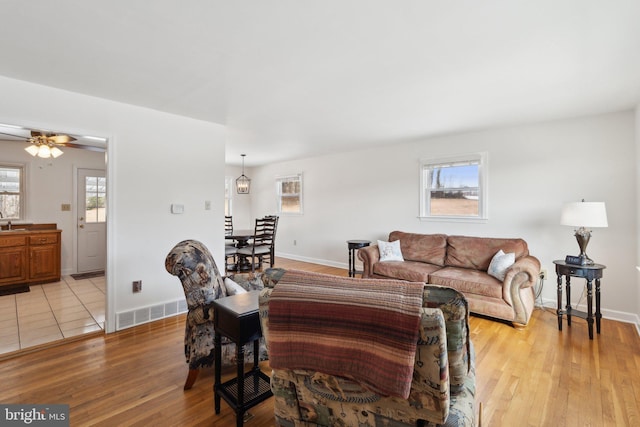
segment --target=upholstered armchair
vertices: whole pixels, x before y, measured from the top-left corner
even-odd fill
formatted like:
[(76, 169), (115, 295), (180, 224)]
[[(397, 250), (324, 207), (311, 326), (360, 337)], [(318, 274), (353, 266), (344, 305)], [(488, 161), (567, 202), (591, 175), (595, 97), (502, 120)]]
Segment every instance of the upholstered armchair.
[(272, 368), (271, 387), (274, 394), (275, 424), (281, 426), (441, 426), (476, 426), (474, 351), (469, 336), (467, 301), (462, 294), (450, 288), (398, 281), (349, 278), (288, 270), (274, 287), (265, 287), (260, 295), (260, 315), (263, 335), (266, 339)]
[[(213, 366), (215, 354), (214, 349), (214, 319), (215, 313), (212, 307), (212, 301), (227, 296), (227, 289), (225, 285), (225, 279), (221, 276), (214, 260), (206, 246), (195, 240), (187, 240), (177, 243), (166, 257), (165, 262), (166, 271), (179, 278), (183, 287), (188, 309), (186, 320), (184, 346), (186, 361), (189, 366), (189, 372), (184, 387), (185, 391), (190, 389), (196, 381), (200, 368)], [(223, 338), (222, 345), (222, 366), (235, 365), (235, 344)], [(249, 362), (253, 360), (253, 346), (247, 346), (245, 353), (245, 360)], [(266, 351), (261, 360), (266, 359)]]

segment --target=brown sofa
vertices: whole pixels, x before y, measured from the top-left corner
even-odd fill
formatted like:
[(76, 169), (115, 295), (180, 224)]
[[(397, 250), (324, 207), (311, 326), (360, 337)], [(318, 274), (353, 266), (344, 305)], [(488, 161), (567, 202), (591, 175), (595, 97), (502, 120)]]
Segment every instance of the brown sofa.
[[(516, 327), (523, 327), (528, 323), (533, 311), (535, 299), (533, 287), (539, 277), (540, 261), (529, 254), (527, 243), (521, 239), (489, 238), (435, 234), (430, 235), (392, 231), (389, 236), (389, 242), (399, 240), (404, 261), (381, 261), (377, 245), (361, 248), (358, 252), (358, 257), (363, 263), (363, 278), (392, 278), (416, 282), (417, 281), (454, 288), (464, 294), (468, 301), (471, 312), (509, 321)], [(486, 273), (495, 254), (501, 249), (506, 253), (515, 253), (515, 263), (506, 270), (505, 279), (501, 281)]]

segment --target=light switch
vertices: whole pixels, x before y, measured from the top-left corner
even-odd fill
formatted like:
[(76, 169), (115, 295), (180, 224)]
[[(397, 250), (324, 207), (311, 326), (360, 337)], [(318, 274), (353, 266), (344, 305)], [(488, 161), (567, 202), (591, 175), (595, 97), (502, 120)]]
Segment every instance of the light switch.
[(176, 214), (180, 214), (184, 213), (184, 205), (182, 204), (172, 204), (171, 207), (171, 213)]
[(61, 211), (71, 211), (71, 205), (69, 204), (61, 204)]
[(205, 200), (205, 210), (211, 210), (211, 201), (209, 200)]

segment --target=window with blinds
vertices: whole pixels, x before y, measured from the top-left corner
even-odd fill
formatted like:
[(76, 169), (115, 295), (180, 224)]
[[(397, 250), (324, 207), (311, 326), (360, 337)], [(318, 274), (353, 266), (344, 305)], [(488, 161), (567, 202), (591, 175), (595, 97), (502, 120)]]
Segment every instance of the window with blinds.
[(299, 174), (276, 177), (276, 186), (278, 209), (278, 213), (287, 214), (303, 214), (302, 181), (302, 173)]
[(421, 162), (421, 209), (420, 216), (424, 218), (465, 218), (486, 219), (487, 198), (485, 170), (487, 163), (487, 153), (478, 153), (454, 158), (425, 160)]
[(2, 217), (0, 219), (9, 220), (23, 219), (24, 213), (25, 188), (24, 181), (24, 166), (20, 165), (12, 165), (0, 164), (0, 213)]

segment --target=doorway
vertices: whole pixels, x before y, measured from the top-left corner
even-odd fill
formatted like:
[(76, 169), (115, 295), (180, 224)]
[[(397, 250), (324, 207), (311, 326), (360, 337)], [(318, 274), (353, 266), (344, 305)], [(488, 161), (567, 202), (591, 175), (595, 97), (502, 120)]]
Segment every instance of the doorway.
[(104, 271), (106, 264), (106, 179), (104, 170), (78, 168), (77, 174), (77, 273), (84, 273)]

